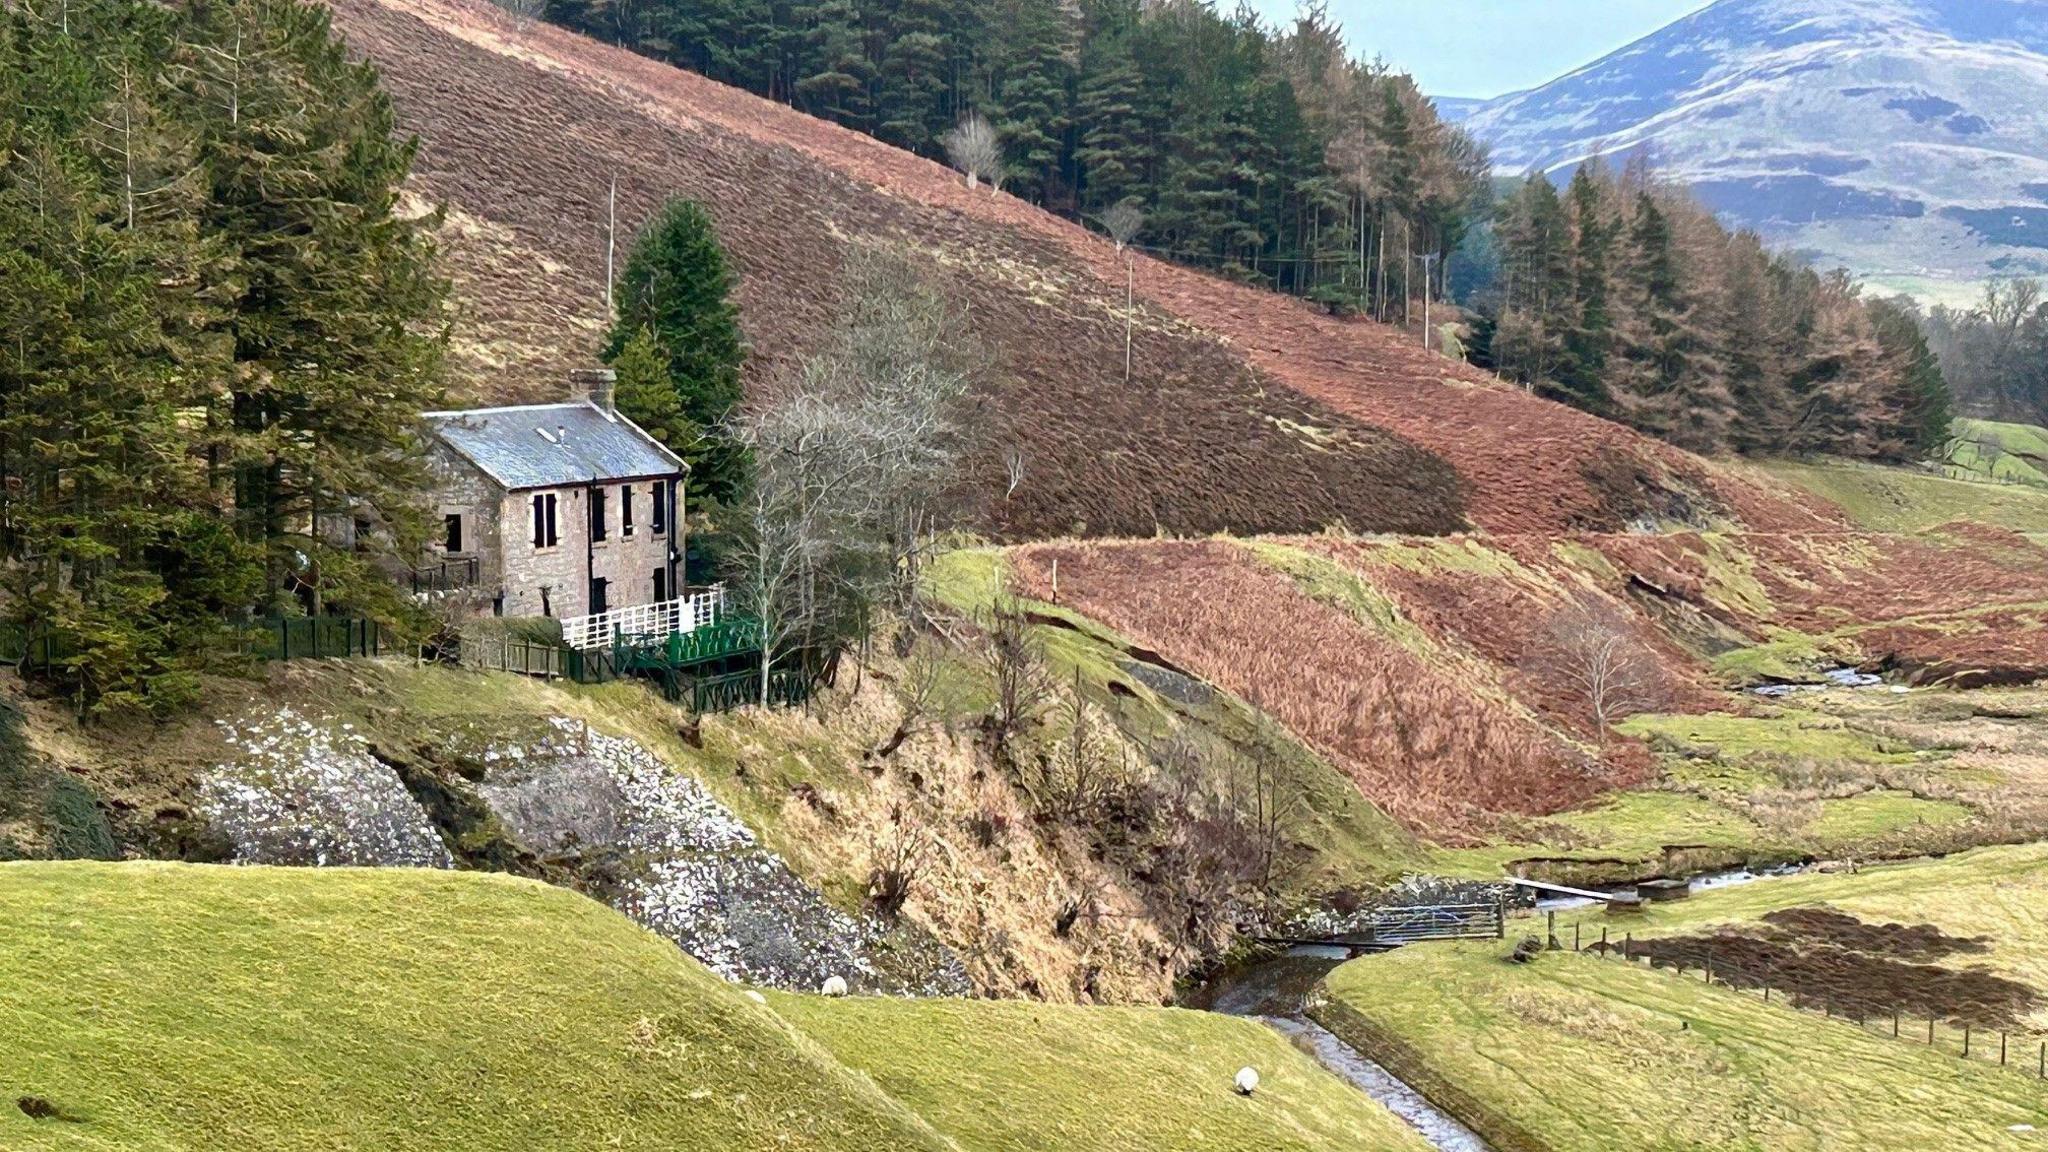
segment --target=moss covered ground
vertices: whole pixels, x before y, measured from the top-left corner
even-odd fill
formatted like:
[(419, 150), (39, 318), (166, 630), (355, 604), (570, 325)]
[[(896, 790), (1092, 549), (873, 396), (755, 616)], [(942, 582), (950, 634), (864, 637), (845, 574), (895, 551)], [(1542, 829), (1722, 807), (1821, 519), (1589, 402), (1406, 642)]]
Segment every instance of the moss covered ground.
[(1619, 792), (1549, 819), (1508, 825), (1487, 842), (1437, 849), (1431, 866), (1457, 876), (1490, 876), (1511, 869), (1565, 883), (1602, 883), (1813, 858), (1892, 858), (2028, 839), (2048, 830), (2048, 778), (2032, 770), (2048, 738), (2022, 720), (1994, 721), (1984, 711), (2023, 713), (2048, 705), (2048, 691), (2020, 688), (1987, 692), (1840, 690), (1799, 694), (1782, 703), (1749, 702), (1745, 713), (1641, 715), (1622, 724), (1621, 733), (1644, 741), (1658, 761), (1658, 778), (1646, 788)]
[[(828, 1000), (782, 995), (762, 1004), (596, 902), (537, 883), (474, 873), (22, 862), (0, 868), (0, 1147), (15, 1152), (117, 1149), (156, 1152), (642, 1148), (673, 1152), (806, 1149), (816, 1152), (1047, 1152), (1422, 1149), (1419, 1139), (1386, 1112), (1254, 1022), (1166, 1009), (1085, 1009), (977, 1001)], [(1261, 1069), (1263, 1089), (1249, 1100), (1232, 1091), (1231, 1076), (1246, 1063)]]

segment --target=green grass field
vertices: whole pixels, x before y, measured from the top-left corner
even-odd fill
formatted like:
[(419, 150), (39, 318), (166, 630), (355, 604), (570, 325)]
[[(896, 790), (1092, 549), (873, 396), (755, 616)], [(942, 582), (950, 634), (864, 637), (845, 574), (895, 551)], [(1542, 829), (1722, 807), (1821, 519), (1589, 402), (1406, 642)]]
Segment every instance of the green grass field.
[(1965, 418), (1953, 421), (1950, 440), (1943, 461), (1944, 469), (1952, 475), (2048, 487), (2048, 430), (2039, 426)]
[[(770, 1000), (779, 1012), (966, 1148), (1006, 1152), (1124, 1152), (1206, 1148), (1254, 1150), (1361, 1149), (1426, 1150), (1420, 1135), (1361, 1093), (1333, 1079), (1277, 1033), (1253, 1021), (1175, 1009), (1085, 1008), (1018, 1002), (917, 1002), (872, 998), (835, 1001), (779, 994)], [(1260, 1070), (1260, 1089), (1248, 1100), (1226, 1090), (1238, 1068), (1248, 1065)]]
[[(1171, 1010), (1058, 1009), (986, 1002), (824, 1001), (784, 995), (762, 1005), (609, 909), (564, 890), (489, 874), (367, 870), (300, 870), (154, 864), (0, 864), (0, 1147), (12, 1152), (121, 1149), (142, 1152), (587, 1149), (1033, 1152), (1420, 1149), (1419, 1139), (1388, 1114), (1257, 1024)], [(1229, 1077), (1245, 1063), (1260, 1067), (1266, 1088), (1249, 1100), (1234, 1094)]]
[(1977, 1062), (1661, 971), (1567, 953), (1544, 955), (1531, 965), (1509, 964), (1500, 945), (1427, 945), (1352, 963), (1332, 975), (1326, 986), (1337, 1008), (1324, 1016), (1343, 1035), (1390, 1038), (1412, 1058), (1389, 1061), (1437, 1095), (1463, 1094), (1491, 1116), (1507, 1118), (1484, 1132), (1505, 1152), (1648, 1152), (1652, 1150), (1917, 1152), (2027, 1147), (2034, 1141), (2010, 1130), (2016, 1124), (2048, 1129), (2048, 1089), (2025, 1072)]
[[(1880, 1022), (1867, 1029), (1688, 977), (1566, 952), (1518, 966), (1503, 959), (1507, 945), (1420, 946), (1346, 965), (1329, 978), (1327, 1022), (1446, 1098), (1459, 1096), (1482, 1125), (1492, 1117), (1501, 1149), (1589, 1152), (1647, 1149), (1857, 1149), (1873, 1152), (2026, 1147), (2012, 1124), (2048, 1129), (2048, 1086), (2034, 1078), (2040, 1035), (2019, 1039), (2015, 1068), (1996, 1066), (1996, 1040), (1978, 1045), (1970, 1062), (1960, 1058), (1955, 1031), (1942, 1028), (1937, 1048), (1891, 1037)], [(1590, 908), (1557, 918), (1568, 948), (1574, 921), (1589, 941), (1602, 929), (1647, 938), (1753, 921), (1775, 910), (1824, 904), (1870, 923), (1932, 924), (1950, 935), (1986, 938), (1991, 950), (1958, 961), (2048, 990), (2048, 844), (1995, 848), (1847, 873), (1813, 873), (1716, 890), (1620, 917)], [(1511, 923), (1509, 939), (1540, 929), (1540, 921)]]
[(1761, 464), (1762, 469), (1779, 480), (1803, 487), (1841, 506), (1858, 527), (1877, 532), (1915, 532), (1960, 520), (1982, 522), (2026, 533), (2048, 533), (2048, 493), (2024, 486), (1943, 477), (1914, 470), (1857, 463), (1774, 461)]

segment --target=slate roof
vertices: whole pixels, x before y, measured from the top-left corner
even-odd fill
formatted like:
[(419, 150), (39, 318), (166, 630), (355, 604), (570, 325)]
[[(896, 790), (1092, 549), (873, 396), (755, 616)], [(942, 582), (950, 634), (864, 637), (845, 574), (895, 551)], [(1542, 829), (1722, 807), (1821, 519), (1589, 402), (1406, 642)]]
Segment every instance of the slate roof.
[(587, 402), (428, 412), (423, 415), (436, 437), (508, 490), (569, 486), (597, 481), (618, 481), (672, 475), (688, 468), (681, 459), (623, 416), (606, 412)]

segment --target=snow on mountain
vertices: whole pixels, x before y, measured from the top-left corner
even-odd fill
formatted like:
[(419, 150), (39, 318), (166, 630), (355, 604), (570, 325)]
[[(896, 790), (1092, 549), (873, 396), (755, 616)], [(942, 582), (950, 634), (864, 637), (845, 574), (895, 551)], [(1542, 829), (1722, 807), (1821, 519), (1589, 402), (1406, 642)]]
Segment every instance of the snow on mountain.
[(1847, 266), (1874, 284), (1939, 297), (1967, 296), (1987, 276), (2048, 274), (2048, 0), (1723, 0), (1543, 87), (1491, 100), (1463, 116), (1464, 126), (1492, 147), (1496, 165), (1507, 170), (1568, 170), (1592, 154), (1618, 159), (1646, 148), (1664, 174), (1684, 181), (1731, 223), (1755, 228), (1824, 267)]

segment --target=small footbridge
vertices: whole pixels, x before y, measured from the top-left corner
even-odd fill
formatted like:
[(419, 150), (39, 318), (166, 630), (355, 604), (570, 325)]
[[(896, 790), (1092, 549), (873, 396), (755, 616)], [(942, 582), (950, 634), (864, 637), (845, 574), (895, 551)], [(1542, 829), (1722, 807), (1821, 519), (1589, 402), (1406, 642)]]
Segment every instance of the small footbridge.
[(1505, 934), (1506, 909), (1503, 901), (1487, 903), (1447, 904), (1380, 908), (1348, 916), (1336, 930), (1322, 935), (1307, 931), (1265, 937), (1264, 942), (1290, 946), (1309, 946), (1342, 948), (1354, 951), (1384, 951), (1412, 943), (1435, 940), (1502, 939)]
[[(1346, 917), (1329, 932), (1298, 931), (1262, 937), (1263, 942), (1280, 945), (1342, 948), (1356, 952), (1383, 951), (1423, 941), (1502, 939), (1506, 934), (1508, 900), (1487, 902), (1455, 903), (1390, 907), (1368, 910)], [(1640, 900), (1636, 894), (1595, 891), (1510, 876), (1504, 883), (1536, 893), (1539, 897), (1575, 899), (1614, 904), (1635, 904)]]

